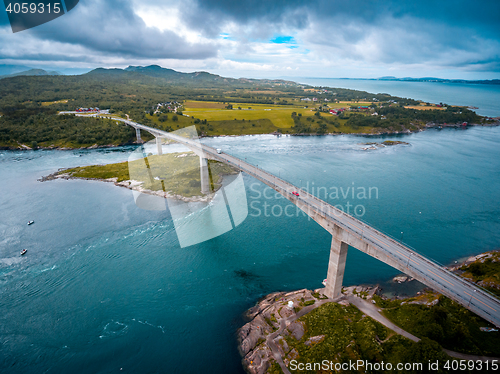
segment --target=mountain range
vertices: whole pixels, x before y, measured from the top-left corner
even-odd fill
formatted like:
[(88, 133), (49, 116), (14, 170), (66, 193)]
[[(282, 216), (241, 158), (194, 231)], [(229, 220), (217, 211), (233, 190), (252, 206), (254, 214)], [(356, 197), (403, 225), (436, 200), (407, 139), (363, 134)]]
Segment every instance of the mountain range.
[(148, 77), (157, 80), (159, 79), (168, 84), (179, 84), (187, 86), (191, 86), (208, 87), (212, 86), (219, 87), (231, 85), (232, 86), (246, 86), (256, 84), (282, 84), (298, 86), (297, 83), (280, 79), (264, 79), (230, 78), (202, 71), (190, 73), (179, 72), (175, 70), (161, 67), (157, 65), (144, 66), (130, 66), (124, 69), (112, 68), (113, 69), (99, 68), (95, 69), (81, 76), (92, 78), (91, 77), (115, 78), (136, 79)]
[[(87, 77), (132, 78), (144, 77), (159, 78), (171, 84), (201, 85), (205, 86), (212, 85), (216, 86), (261, 83), (298, 85), (294, 82), (289, 80), (277, 79), (272, 79), (230, 78), (202, 71), (190, 73), (185, 73), (155, 65), (148, 66), (130, 66), (124, 69), (114, 68), (98, 68), (82, 74), (75, 74)], [(500, 79), (483, 80), (446, 79), (431, 77), (424, 77), (420, 78), (406, 77), (400, 78), (392, 76), (384, 76), (377, 78), (339, 78), (349, 80), (370, 80), (393, 81), (418, 82), (462, 83), (469, 84), (485, 84), (500, 85)], [(0, 79), (11, 77), (20, 76), (66, 75), (59, 72), (27, 67), (22, 65), (0, 65)], [(81, 69), (75, 69), (81, 72)]]
[(395, 81), (418, 82), (429, 82), (452, 83), (456, 83), (479, 84), (487, 84), (500, 85), (500, 79), (486, 80), (476, 80), (454, 79), (446, 79), (431, 77), (425, 77), (419, 78), (407, 77), (399, 78), (392, 76), (383, 76), (385, 77), (373, 78), (341, 78), (344, 79), (369, 80)]

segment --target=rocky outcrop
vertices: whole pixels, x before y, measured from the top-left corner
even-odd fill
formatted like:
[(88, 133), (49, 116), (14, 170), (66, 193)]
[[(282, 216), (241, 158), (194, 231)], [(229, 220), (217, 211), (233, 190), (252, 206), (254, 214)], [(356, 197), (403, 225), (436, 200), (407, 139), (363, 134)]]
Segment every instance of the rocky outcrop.
[(311, 345), (317, 344), (321, 342), (325, 339), (325, 335), (320, 335), (309, 338), (303, 343), (308, 346), (313, 346)]
[[(250, 374), (264, 373), (275, 363), (285, 366), (292, 360), (298, 357), (298, 352), (287, 344), (287, 337), (301, 340), (304, 336), (306, 326), (298, 318), (323, 303), (332, 301), (322, 294), (323, 289), (312, 291), (304, 289), (298, 291), (274, 293), (266, 296), (256, 305), (247, 311), (245, 316), (249, 321), (237, 333), (240, 352), (245, 370)], [(308, 338), (307, 344), (316, 344), (323, 340), (324, 336)]]
[[(345, 296), (334, 300), (328, 299), (323, 293), (324, 289), (319, 289), (312, 291), (304, 289), (296, 291), (275, 293), (268, 295), (246, 312), (245, 317), (250, 321), (238, 330), (237, 334), (239, 350), (245, 370), (251, 374), (257, 374), (266, 373), (269, 368), (277, 363), (284, 369), (293, 360), (298, 358), (299, 352), (287, 343), (287, 339), (296, 340), (307, 346), (312, 346), (320, 343), (325, 339), (325, 335), (312, 336), (305, 339), (306, 326), (299, 318), (325, 303), (334, 302), (344, 305), (350, 305)], [(380, 288), (377, 287), (353, 286), (343, 289), (343, 295), (357, 294), (364, 299), (371, 299)]]
[[(247, 311), (245, 315), (249, 322), (239, 329), (237, 334), (240, 354), (243, 358), (243, 366), (248, 373), (255, 374), (265, 373), (269, 368), (276, 361), (274, 353), (284, 358), (290, 354), (290, 349), (283, 335), (289, 335), (293, 336), (297, 339), (301, 339), (304, 334), (304, 325), (298, 321), (294, 321), (288, 324), (281, 334), (272, 337), (273, 333), (278, 332), (281, 326), (281, 322), (294, 317), (296, 313), (302, 309), (307, 301), (315, 303), (318, 298), (314, 297), (311, 291), (303, 289), (298, 291), (290, 292), (282, 292), (269, 294), (256, 305)], [(289, 302), (294, 303), (290, 309)], [(319, 293), (314, 295), (319, 297)]]

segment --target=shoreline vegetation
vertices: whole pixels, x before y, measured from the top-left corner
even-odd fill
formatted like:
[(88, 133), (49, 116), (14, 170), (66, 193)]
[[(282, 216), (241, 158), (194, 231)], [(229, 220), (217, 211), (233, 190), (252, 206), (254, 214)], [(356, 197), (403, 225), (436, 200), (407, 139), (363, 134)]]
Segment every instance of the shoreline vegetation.
[[(469, 124), (465, 126), (461, 124), (430, 124), (424, 128), (414, 131), (407, 131), (401, 132), (397, 131), (372, 133), (343, 132), (323, 133), (298, 133), (286, 134), (286, 136), (330, 136), (351, 135), (363, 137), (371, 137), (391, 135), (402, 135), (425, 131), (429, 129), (434, 129), (453, 128), (458, 129), (466, 127), (478, 126), (487, 127), (493, 127), (500, 126), (500, 120), (491, 124)], [(16, 145), (0, 146), (0, 150), (20, 151), (41, 150), (58, 150), (62, 151), (85, 150), (116, 148), (126, 146), (132, 146), (140, 144), (131, 139), (126, 142), (114, 144), (110, 144), (98, 145), (97, 143), (86, 146), (81, 146), (66, 144), (59, 146), (52, 144), (47, 146), (30, 144), (30, 145), (19, 143)], [(277, 131), (268, 133), (253, 133), (234, 135), (230, 134), (212, 135), (199, 135), (200, 138), (235, 137), (240, 136), (267, 135), (283, 136), (283, 133)], [(393, 144), (387, 144), (385, 140), (380, 147), (397, 144), (405, 144), (410, 144), (406, 142), (396, 142)], [(380, 148), (379, 143), (372, 143), (368, 142), (363, 144), (372, 144)], [(140, 133), (143, 139), (149, 137)]]
[(160, 156), (151, 154), (144, 158), (118, 163), (102, 165), (94, 165), (63, 169), (38, 179), (42, 182), (58, 179), (71, 179), (90, 180), (113, 183), (117, 186), (152, 195), (180, 200), (187, 202), (209, 202), (222, 185), (224, 175), (232, 175), (238, 173), (235, 169), (218, 161), (208, 160), (210, 184), (211, 193), (205, 195), (201, 193), (201, 184), (198, 157), (192, 152), (166, 153)]
[[(500, 332), (492, 328), (490, 324), (458, 304), (434, 291), (427, 288), (410, 297), (386, 297), (378, 286), (353, 286), (343, 288), (341, 298), (334, 301), (321, 294), (324, 289), (271, 293), (263, 298), (243, 315), (248, 322), (237, 331), (238, 347), (245, 371), (252, 374), (283, 373), (283, 368), (302, 363), (320, 363), (326, 359), (334, 363), (365, 360), (373, 364), (383, 362), (392, 363), (394, 367), (400, 362), (426, 362), (439, 360), (442, 369), (445, 362), (454, 358), (477, 360), (487, 357), (495, 359), (500, 356)], [(461, 263), (456, 262), (448, 269), (500, 296), (500, 249), (471, 257)], [(404, 275), (393, 278), (393, 282), (400, 283), (413, 280)], [(300, 372), (315, 373), (319, 371), (306, 369)], [(412, 370), (402, 370), (394, 372), (407, 372)], [(435, 372), (448, 372), (446, 369)]]

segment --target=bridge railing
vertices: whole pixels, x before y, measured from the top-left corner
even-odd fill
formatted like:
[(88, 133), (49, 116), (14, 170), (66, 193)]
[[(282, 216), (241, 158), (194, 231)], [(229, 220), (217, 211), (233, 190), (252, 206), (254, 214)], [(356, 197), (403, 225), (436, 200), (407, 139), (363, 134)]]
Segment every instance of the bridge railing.
[[(369, 230), (383, 236), (402, 250), (409, 251), (411, 256), (413, 255), (422, 261), (432, 266), (438, 265), (440, 269), (448, 274), (472, 290), (480, 290), (489, 295), (499, 299), (496, 295), (480, 286), (472, 283), (448, 270), (447, 267), (429, 256), (421, 253), (409, 245), (403, 243), (389, 234), (377, 229), (375, 229), (368, 223), (358, 218), (353, 217), (327, 203), (313, 195), (309, 194), (315, 200), (320, 203), (329, 205), (329, 209), (333, 209), (345, 217), (356, 222), (359, 225)], [(383, 248), (380, 244), (373, 241), (369, 238), (363, 236), (364, 232), (360, 233), (351, 227), (347, 228), (355, 232), (363, 237), (363, 240), (368, 240), (379, 248)], [(409, 261), (409, 266), (412, 266)], [(418, 271), (418, 268), (413, 267)]]
[[(445, 269), (439, 268), (450, 274), (454, 280), (458, 281), (465, 286), (471, 291), (471, 295), (466, 296), (447, 286), (445, 282), (436, 278), (430, 273), (425, 273), (416, 266), (412, 265), (410, 261), (411, 251), (406, 267), (413, 272), (421, 274), (422, 279), (432, 280), (433, 288), (437, 289), (458, 301), (460, 299), (462, 304), (478, 314), (483, 316), (486, 314), (490, 316), (490, 320), (495, 320), (497, 327), (500, 322), (498, 313), (494, 314), (489, 310), (489, 306), (485, 305), (486, 308), (472, 300), (476, 291), (483, 291), (488, 295), (493, 297), (495, 302), (500, 305), (500, 302), (496, 296), (487, 290), (485, 290), (481, 287), (472, 284)], [(368, 237), (364, 237), (363, 234), (349, 226), (344, 225), (342, 222), (337, 220), (322, 209), (323, 213), (336, 221), (343, 227), (358, 234), (363, 241), (368, 241), (388, 256), (401, 263), (401, 258), (397, 256), (391, 251), (387, 250), (383, 245), (375, 242)], [(434, 269), (438, 265), (430, 261), (425, 257), (417, 253), (413, 254)], [(391, 237), (391, 242), (393, 242), (403, 249), (405, 247)], [(377, 232), (378, 231), (366, 224), (366, 229)], [(328, 204), (330, 209), (335, 208)], [(322, 201), (316, 198), (314, 200)], [(364, 223), (360, 222), (364, 227)]]
[[(439, 266), (440, 270), (445, 272), (453, 278), (468, 288), (473, 292), (477, 291), (481, 291), (493, 297), (497, 300), (497, 296), (484, 288), (470, 282), (448, 270), (445, 266), (435, 259), (429, 259), (429, 256), (423, 254), (410, 246), (403, 243), (389, 234), (373, 228), (370, 224), (358, 218), (352, 216), (313, 195), (308, 192), (296, 188), (293, 184), (262, 169), (248, 163), (241, 161), (238, 166), (242, 170), (261, 179), (266, 179), (268, 183), (272, 184), (277, 188), (284, 190), (284, 192), (290, 194), (291, 192), (278, 186), (276, 182), (278, 181), (282, 184), (290, 186), (290, 190), (300, 190), (302, 194), (306, 194), (320, 205), (318, 206), (311, 205), (307, 200), (301, 200), (306, 204), (326, 215), (344, 229), (356, 233), (363, 241), (368, 241), (373, 245), (380, 249), (387, 255), (396, 260), (402, 260), (392, 252), (387, 250), (383, 245), (372, 240), (368, 237), (364, 236), (364, 231), (360, 232), (352, 226), (349, 226), (337, 218), (342, 217), (348, 220), (354, 221), (355, 223), (368, 231), (374, 232), (392, 243), (409, 254), (408, 263), (407, 267), (422, 274), (427, 278), (433, 278), (436, 283), (442, 287), (449, 289), (446, 285), (429, 275), (423, 273), (416, 267), (411, 264), (411, 256), (417, 257), (421, 261), (426, 263), (432, 267)], [(249, 166), (259, 171), (258, 175), (247, 167)], [(269, 178), (262, 178), (264, 174)], [(328, 211), (334, 211), (333, 215)], [(456, 293), (451, 290), (450, 292)]]

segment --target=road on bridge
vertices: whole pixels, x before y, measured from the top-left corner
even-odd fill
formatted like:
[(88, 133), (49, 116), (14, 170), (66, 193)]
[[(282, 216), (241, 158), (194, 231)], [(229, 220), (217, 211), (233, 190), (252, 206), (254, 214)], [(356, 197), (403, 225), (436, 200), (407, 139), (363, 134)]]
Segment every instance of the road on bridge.
[[(218, 155), (213, 148), (203, 145), (204, 151), (217, 159), (223, 159), (230, 164), (266, 183), (271, 187), (275, 186), (282, 191), (281, 193), (291, 200), (298, 199), (330, 219), (340, 227), (357, 235), (363, 240), (378, 248), (400, 263), (405, 264), (407, 268), (421, 274), (417, 279), (428, 286), (441, 292), (497, 326), (500, 327), (500, 303), (499, 299), (419, 254), (399, 242), (314, 196), (279, 178), (269, 173), (235, 157), (225, 154)], [(293, 190), (300, 192), (298, 197), (292, 194)]]

